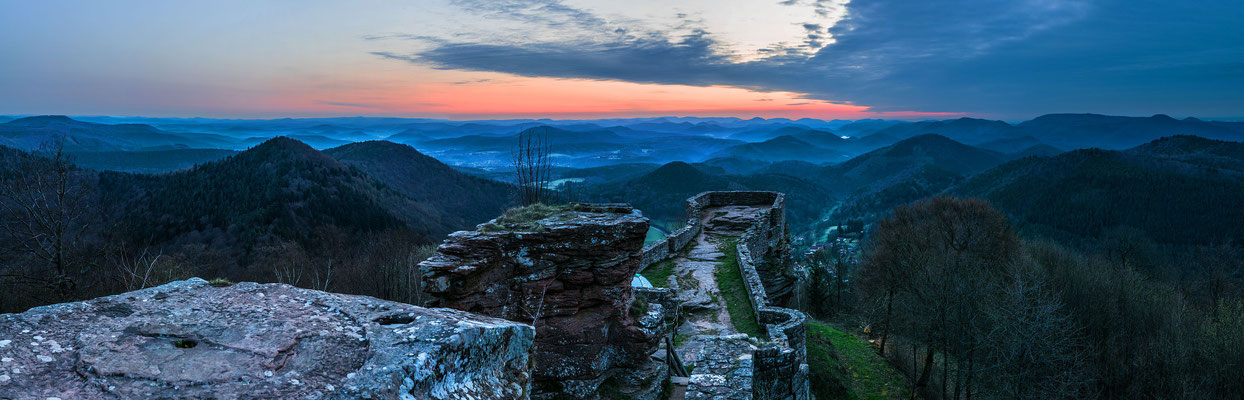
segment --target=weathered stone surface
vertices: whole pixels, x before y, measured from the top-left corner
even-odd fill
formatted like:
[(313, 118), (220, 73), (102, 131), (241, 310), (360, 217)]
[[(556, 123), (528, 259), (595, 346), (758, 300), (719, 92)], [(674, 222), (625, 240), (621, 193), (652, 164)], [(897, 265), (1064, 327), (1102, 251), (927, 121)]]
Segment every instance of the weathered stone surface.
[(761, 218), (763, 212), (768, 210), (768, 207), (748, 206), (739, 206), (731, 205), (713, 208), (705, 211), (708, 215), (705, 218), (704, 228), (719, 234), (724, 234), (733, 233), (736, 235), (740, 234), (748, 228), (757, 223), (757, 220)]
[(191, 398), (237, 399), (264, 398), (299, 399), (455, 399), (526, 398), (529, 391), (528, 353), (534, 336), (531, 326), (444, 309), (429, 309), (367, 297), (327, 293), (277, 284), (242, 283), (217, 288), (198, 278), (88, 301), (39, 307), (20, 314), (0, 314), (0, 398), (70, 399)]
[(753, 352), (756, 348), (745, 334), (704, 337), (704, 350), (701, 357), (696, 364), (695, 372), (690, 378), (689, 385), (686, 391), (686, 398), (691, 400), (700, 399), (710, 400), (753, 399)]
[(629, 312), (632, 296), (631, 279), (640, 267), (641, 250), (648, 225), (647, 219), (628, 206), (579, 205), (574, 210), (537, 221), (539, 228), (521, 232), (458, 232), (451, 235), (424, 264), (427, 293), (435, 297), (432, 304), (536, 325), (536, 341), (533, 351), (536, 394), (559, 395), (581, 398), (596, 396), (598, 386), (606, 379), (620, 372), (636, 370), (650, 361), (649, 357), (660, 339), (637, 324)]

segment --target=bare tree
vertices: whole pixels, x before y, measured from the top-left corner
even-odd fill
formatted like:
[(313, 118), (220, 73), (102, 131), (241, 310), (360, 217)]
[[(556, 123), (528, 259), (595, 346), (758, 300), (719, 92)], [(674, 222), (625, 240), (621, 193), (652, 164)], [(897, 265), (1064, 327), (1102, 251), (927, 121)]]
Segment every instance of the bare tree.
[(1019, 254), (1019, 243), (1006, 218), (983, 201), (938, 197), (895, 209), (893, 214), (880, 222), (859, 273), (861, 287), (868, 295), (863, 297), (880, 299), (882, 303), (873, 309), (880, 317), (883, 350), (893, 328), (924, 352), (921, 365), (913, 367), (915, 391), (931, 394), (930, 384), (938, 352), (942, 358), (941, 397), (949, 397), (948, 359), (968, 363), (966, 376), (957, 376), (955, 380), (970, 382), (974, 373), (974, 348), (982, 339), (981, 315), (987, 303), (983, 297), (1000, 281)]
[(301, 245), (296, 242), (279, 241), (273, 244), (261, 247), (257, 249), (259, 256), (253, 266), (259, 267), (270, 266), (273, 274), (273, 279), (278, 283), (288, 284), (292, 286), (299, 286), (311, 262)]
[(44, 286), (56, 295), (58, 301), (70, 300), (79, 292), (80, 278), (93, 266), (92, 257), (84, 257), (80, 254), (86, 247), (90, 225), (87, 217), (92, 210), (89, 195), (89, 174), (74, 167), (64, 149), (62, 139), (46, 144), (32, 154), (17, 154), (4, 162), (4, 167), (0, 174), (0, 229), (7, 237), (7, 243), (13, 251), (33, 261), (30, 268), (19, 271), (5, 271), (6, 277)]
[(520, 204), (525, 206), (544, 202), (544, 194), (547, 190), (546, 186), (550, 179), (550, 174), (552, 165), (550, 157), (550, 146), (548, 140), (548, 127), (538, 127), (525, 130), (518, 134), (516, 146), (512, 149), (511, 160), (514, 168), (515, 180)]
[(313, 289), (324, 291), (329, 291), (332, 285), (332, 281), (334, 269), (334, 261), (330, 259), (326, 261), (325, 273), (322, 276), (319, 270), (314, 271), (313, 284)]
[(297, 266), (287, 263), (283, 263), (273, 267), (273, 271), (276, 282), (286, 284), (293, 286), (298, 286), (301, 281), (304, 271)]
[(163, 253), (152, 253), (149, 249), (145, 248), (135, 256), (128, 256), (123, 250), (117, 262), (117, 267), (121, 284), (125, 291), (137, 290), (170, 282), (179, 277), (176, 263), (168, 262)]
[(987, 334), (990, 339), (983, 344), (987, 357), (984, 361), (983, 375), (988, 376), (987, 383), (994, 394), (1008, 399), (1060, 399), (1083, 398), (1086, 393), (1089, 381), (1084, 377), (1085, 363), (1079, 333), (1070, 319), (1066, 317), (1058, 300), (1021, 274), (1015, 274), (987, 310), (990, 328)]

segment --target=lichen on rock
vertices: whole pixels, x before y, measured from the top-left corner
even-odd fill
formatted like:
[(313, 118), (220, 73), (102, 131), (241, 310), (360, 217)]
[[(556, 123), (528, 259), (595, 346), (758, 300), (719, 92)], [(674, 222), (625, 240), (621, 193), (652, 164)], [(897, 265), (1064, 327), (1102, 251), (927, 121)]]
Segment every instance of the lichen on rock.
[(0, 398), (114, 399), (119, 398), (459, 399), (522, 398), (529, 393), (528, 355), (534, 332), (529, 326), (452, 310), (424, 308), (367, 297), (327, 293), (279, 284), (240, 283), (219, 288), (197, 278), (137, 291), (80, 302), (44, 306), (19, 314), (0, 314), (0, 356), (0, 370), (7, 378), (0, 382)]
[(649, 225), (648, 220), (629, 205), (575, 205), (559, 213), (529, 223), (541, 228), (516, 231), (483, 229), (475, 231), (453, 233), (439, 248), (435, 255), (421, 264), (428, 294), (434, 296), (431, 304), (535, 325), (536, 331), (533, 374), (536, 397), (554, 393), (579, 398), (596, 397), (599, 384), (613, 375), (635, 371), (652, 362), (650, 357), (660, 338), (639, 324), (630, 312), (632, 297), (631, 278), (638, 272), (643, 242)]

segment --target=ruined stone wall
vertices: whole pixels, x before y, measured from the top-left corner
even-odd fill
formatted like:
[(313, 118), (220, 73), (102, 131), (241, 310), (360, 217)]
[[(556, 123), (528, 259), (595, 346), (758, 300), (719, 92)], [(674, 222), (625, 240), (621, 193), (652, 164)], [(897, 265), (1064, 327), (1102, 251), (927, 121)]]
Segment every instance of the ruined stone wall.
[[(768, 343), (752, 347), (750, 360), (719, 360), (706, 370), (698, 366), (687, 393), (687, 399), (788, 399), (803, 400), (809, 398), (808, 369), (806, 362), (805, 315), (799, 311), (770, 305), (788, 297), (797, 281), (786, 274), (787, 253), (784, 194), (775, 192), (735, 191), (703, 192), (687, 200), (688, 225), (680, 232), (688, 236), (672, 235), (661, 245), (645, 248), (645, 266), (657, 263), (678, 252), (700, 233), (703, 211), (713, 207), (739, 205), (767, 207), (759, 222), (747, 228), (738, 241), (738, 263), (752, 307), (760, 325), (765, 327), (770, 339)], [(733, 348), (746, 345), (745, 340), (735, 337), (723, 337), (718, 345)]]
[(329, 293), (278, 284), (241, 283), (220, 287), (195, 278), (146, 289), (81, 302), (54, 304), (0, 317), (0, 399), (43, 399), (268, 398), (279, 399), (441, 399), (528, 398), (530, 388), (529, 354), (534, 332), (530, 326), (446, 309), (429, 309), (367, 297)]
[[(693, 241), (700, 233), (702, 229), (702, 225), (699, 219), (689, 220), (686, 225), (663, 239), (650, 243), (644, 247), (641, 259), (641, 271), (646, 268), (659, 262), (667, 259), (675, 255)], [(688, 215), (698, 216), (698, 213)]]
[(769, 196), (749, 195), (721, 196), (726, 199), (751, 202), (769, 200), (771, 205), (760, 222), (748, 228), (738, 240), (738, 265), (754, 311), (761, 325), (765, 327), (772, 345), (759, 348), (753, 352), (753, 393), (756, 399), (796, 399), (801, 400), (809, 398), (808, 371), (805, 342), (805, 314), (795, 310), (769, 305), (772, 298), (768, 292), (760, 271), (763, 266), (773, 271), (784, 271), (786, 252), (784, 210), (784, 194), (774, 193)]
[(645, 327), (630, 312), (632, 297), (631, 279), (639, 270), (648, 222), (639, 212), (626, 205), (578, 205), (573, 210), (540, 220), (537, 227), (490, 232), (474, 231), (454, 233), (439, 247), (436, 254), (421, 264), (427, 293), (434, 297), (430, 305), (447, 307), (535, 325), (536, 337), (533, 352), (534, 397), (569, 396), (573, 398), (594, 398), (606, 379), (646, 383), (645, 375), (660, 374), (662, 364), (652, 365), (649, 355), (655, 350), (660, 338), (650, 327)]

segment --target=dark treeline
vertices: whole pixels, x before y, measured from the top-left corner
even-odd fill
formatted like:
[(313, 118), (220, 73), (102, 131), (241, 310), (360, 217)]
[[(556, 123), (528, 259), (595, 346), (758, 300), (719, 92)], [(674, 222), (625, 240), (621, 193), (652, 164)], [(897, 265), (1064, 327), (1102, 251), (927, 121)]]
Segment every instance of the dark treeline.
[[(949, 399), (992, 398), (1099, 398), (1112, 399), (1233, 398), (1244, 392), (1239, 367), (1244, 364), (1244, 303), (1241, 292), (1244, 269), (1237, 247), (1227, 244), (1181, 247), (1173, 253), (1129, 229), (1117, 229), (1088, 247), (1081, 241), (1074, 247), (1045, 240), (1021, 240), (1006, 217), (985, 201), (937, 197), (897, 208), (871, 231), (858, 267), (832, 248), (813, 258), (805, 309), (816, 318), (861, 321), (886, 356), (909, 375), (917, 392), (928, 398)], [(1180, 270), (1177, 279), (1160, 279), (1151, 272)]]
[(0, 148), (0, 270), (0, 312), (19, 312), (34, 306), (90, 298), (144, 288), (191, 277), (218, 278), (234, 281), (279, 282), (308, 288), (372, 296), (420, 304), (418, 262), (431, 255), (433, 247), (427, 235), (386, 210), (385, 202), (401, 203), (404, 198), (352, 167), (345, 166), (303, 145), (267, 144), (224, 160), (176, 173), (147, 176), (79, 169), (61, 147), (53, 143), (33, 153)]

